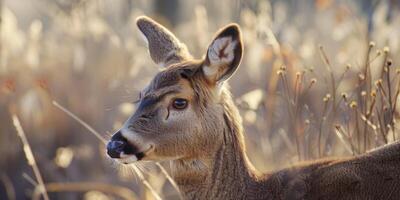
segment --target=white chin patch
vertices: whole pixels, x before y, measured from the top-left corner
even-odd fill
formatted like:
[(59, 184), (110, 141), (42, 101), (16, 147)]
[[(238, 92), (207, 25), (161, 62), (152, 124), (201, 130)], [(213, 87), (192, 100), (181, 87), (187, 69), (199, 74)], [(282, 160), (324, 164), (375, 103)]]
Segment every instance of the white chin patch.
[(137, 157), (134, 155), (130, 155), (122, 153), (121, 152), (120, 158), (116, 159), (115, 160), (120, 163), (124, 164), (128, 164), (138, 161)]

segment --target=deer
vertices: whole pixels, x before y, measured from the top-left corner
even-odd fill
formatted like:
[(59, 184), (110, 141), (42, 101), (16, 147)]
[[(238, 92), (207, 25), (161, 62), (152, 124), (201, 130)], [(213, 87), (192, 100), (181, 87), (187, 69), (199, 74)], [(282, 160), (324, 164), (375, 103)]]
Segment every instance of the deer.
[(140, 92), (137, 108), (133, 115), (129, 117), (120, 130), (113, 134), (106, 147), (108, 156), (122, 164), (128, 164), (145, 161), (169, 161), (171, 166), (171, 175), (185, 199), (293, 199), (400, 199), (400, 142), (395, 142), (357, 156), (338, 158), (326, 158), (301, 163), (272, 172), (261, 173), (250, 162), (246, 152), (242, 120), (226, 82), (237, 72), (243, 53), (242, 35), (238, 24), (229, 24), (218, 31), (202, 59), (193, 58), (185, 44), (181, 42), (166, 28), (149, 17), (143, 16), (137, 18), (136, 25), (146, 40), (150, 56), (155, 63), (163, 69), (157, 73), (149, 85)]

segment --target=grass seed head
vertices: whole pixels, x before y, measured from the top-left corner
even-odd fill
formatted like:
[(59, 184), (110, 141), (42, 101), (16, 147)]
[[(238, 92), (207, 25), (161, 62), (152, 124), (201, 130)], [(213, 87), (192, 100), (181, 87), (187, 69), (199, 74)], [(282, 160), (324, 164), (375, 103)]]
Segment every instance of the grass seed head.
[(390, 52), (389, 47), (385, 46), (383, 49), (383, 51), (386, 55), (387, 54)]
[(393, 60), (389, 59), (387, 61), (387, 66), (391, 66), (392, 65), (392, 61)]
[(372, 90), (370, 94), (371, 97), (376, 97), (376, 91), (374, 90)]
[(377, 86), (379, 88), (380, 85), (381, 87), (383, 80), (381, 79), (379, 79), (375, 81), (376, 88)]
[(369, 46), (371, 48), (375, 47), (376, 44), (374, 43), (376, 42), (370, 41)]
[(357, 108), (357, 102), (356, 101), (352, 101), (350, 104), (350, 108), (354, 108), (353, 109)]
[(316, 80), (318, 79), (314, 78), (312, 80), (311, 78), (311, 83), (314, 84), (318, 81)]
[(329, 93), (327, 93), (326, 96), (329, 100), (331, 98), (331, 94)]
[(363, 74), (359, 74), (358, 76), (360, 81), (361, 81), (365, 80), (365, 76)]
[(367, 94), (367, 92), (366, 91), (362, 91), (361, 94), (361, 96), (365, 97)]
[(346, 93), (344, 92), (342, 92), (341, 95), (344, 100), (347, 100), (348, 97)]

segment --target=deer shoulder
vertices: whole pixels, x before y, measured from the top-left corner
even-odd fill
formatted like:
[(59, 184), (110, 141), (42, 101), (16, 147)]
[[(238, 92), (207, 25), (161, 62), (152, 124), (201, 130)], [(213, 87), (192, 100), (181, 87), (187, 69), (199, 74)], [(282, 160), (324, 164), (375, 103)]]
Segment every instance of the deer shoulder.
[(400, 143), (396, 142), (377, 149), (356, 157), (342, 158), (334, 158), (305, 162), (276, 172), (266, 176), (265, 179), (267, 187), (276, 188), (274, 194), (276, 199), (398, 199), (400, 191), (400, 173), (399, 169), (400, 163)]

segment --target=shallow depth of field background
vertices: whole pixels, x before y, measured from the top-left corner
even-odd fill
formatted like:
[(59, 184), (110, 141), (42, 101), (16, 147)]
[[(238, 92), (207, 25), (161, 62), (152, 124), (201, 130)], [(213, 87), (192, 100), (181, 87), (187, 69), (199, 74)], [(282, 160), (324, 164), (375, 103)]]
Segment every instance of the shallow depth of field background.
[[(58, 183), (80, 183), (92, 188), (84, 191), (49, 192), (50, 199), (119, 199), (95, 184), (104, 184), (108, 190), (113, 190), (112, 186), (124, 187), (135, 193), (138, 199), (153, 199), (152, 195), (130, 169), (120, 167), (107, 158), (104, 145), (86, 129), (51, 103), (55, 100), (100, 132), (107, 139), (134, 112), (135, 107), (132, 102), (136, 100), (138, 93), (160, 69), (152, 62), (135, 24), (135, 17), (142, 15), (148, 15), (166, 26), (186, 43), (194, 56), (200, 58), (206, 51), (215, 31), (230, 22), (237, 22), (242, 27), (245, 52), (240, 69), (230, 81), (231, 90), (243, 116), (246, 135), (247, 153), (254, 164), (261, 171), (276, 170), (299, 161), (331, 156), (355, 155), (397, 139), (400, 134), (396, 134), (397, 102), (400, 58), (400, 2), (393, 0), (370, 1), (330, 0), (218, 0), (167, 0), (2, 0), (1, 4), (0, 85), (0, 199), (30, 199), (35, 188), (33, 171), (27, 162), (21, 141), (12, 122), (11, 113), (16, 113), (26, 134), (45, 184)], [(140, 167), (146, 179), (163, 199), (178, 199), (177, 193), (157, 167), (150, 163)], [(168, 163), (162, 163), (168, 171)]]

